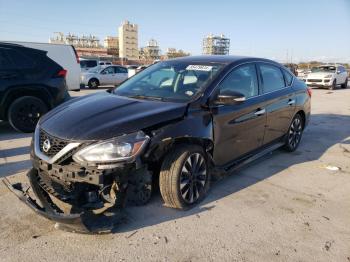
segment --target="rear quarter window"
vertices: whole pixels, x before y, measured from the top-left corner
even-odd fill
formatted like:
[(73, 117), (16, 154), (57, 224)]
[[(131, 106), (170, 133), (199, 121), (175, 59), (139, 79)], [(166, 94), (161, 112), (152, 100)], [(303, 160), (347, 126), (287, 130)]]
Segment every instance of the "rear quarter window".
[(35, 67), (35, 61), (30, 57), (23, 53), (22, 51), (18, 50), (10, 49), (6, 49), (6, 51), (5, 52), (9, 60), (11, 61), (14, 68), (12, 69), (31, 69)]
[(4, 51), (5, 50), (0, 49), (0, 70), (4, 70), (8, 69), (13, 68), (11, 61), (9, 60), (8, 59)]
[(283, 70), (284, 78), (285, 76), (285, 81), (287, 86), (291, 86), (293, 81), (293, 75), (286, 70)]

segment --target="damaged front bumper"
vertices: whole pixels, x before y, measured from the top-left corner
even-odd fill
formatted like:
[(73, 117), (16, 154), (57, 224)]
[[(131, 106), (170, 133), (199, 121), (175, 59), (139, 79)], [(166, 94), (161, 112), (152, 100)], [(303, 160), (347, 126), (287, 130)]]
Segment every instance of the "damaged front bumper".
[[(62, 230), (80, 233), (97, 233), (99, 234), (112, 232), (115, 227), (123, 217), (122, 210), (114, 207), (108, 207), (102, 212), (96, 213), (92, 210), (86, 210), (76, 213), (70, 212), (66, 212), (56, 205), (48, 193), (41, 188), (36, 181), (37, 174), (37, 170), (33, 168), (27, 174), (30, 184), (30, 186), (19, 183), (12, 184), (7, 178), (3, 179), (4, 184), (23, 202), (39, 215), (40, 215), (56, 223), (55, 227)], [(34, 194), (35, 198), (31, 197), (31, 193)]]

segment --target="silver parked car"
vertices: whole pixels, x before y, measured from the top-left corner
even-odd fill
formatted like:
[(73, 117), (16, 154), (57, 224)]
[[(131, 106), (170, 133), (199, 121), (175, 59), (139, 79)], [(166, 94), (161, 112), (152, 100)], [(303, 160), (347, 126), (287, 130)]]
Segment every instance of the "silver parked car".
[(117, 85), (119, 84), (128, 78), (128, 71), (125, 67), (112, 65), (114, 66), (100, 67), (94, 68), (89, 70), (88, 72), (84, 73), (81, 74), (81, 85), (86, 86), (90, 88), (95, 89), (102, 85)]

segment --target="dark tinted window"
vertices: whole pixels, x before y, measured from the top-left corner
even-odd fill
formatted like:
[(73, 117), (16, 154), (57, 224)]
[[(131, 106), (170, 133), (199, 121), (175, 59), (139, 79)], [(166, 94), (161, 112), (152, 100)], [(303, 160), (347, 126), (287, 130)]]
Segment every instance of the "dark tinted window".
[(290, 86), (292, 84), (293, 78), (292, 73), (291, 75), (288, 71), (284, 70), (283, 71), (285, 78), (287, 86)]
[(89, 68), (96, 67), (97, 65), (97, 61), (93, 60), (83, 60), (79, 62), (81, 63), (80, 64), (81, 68)]
[(235, 69), (221, 82), (219, 86), (220, 92), (227, 90), (238, 92), (244, 94), (246, 98), (252, 97), (258, 95), (258, 83), (256, 71), (254, 64), (248, 64), (239, 67)]
[(128, 70), (126, 68), (122, 67), (115, 67), (116, 74), (117, 73), (128, 73)]
[(275, 91), (279, 89), (281, 89), (285, 86), (284, 79), (283, 75), (281, 71), (278, 67), (272, 65), (260, 64), (260, 68), (263, 84), (263, 92), (266, 93)]
[(13, 49), (5, 49), (5, 52), (9, 60), (11, 60), (13, 65), (14, 65), (14, 69), (28, 69), (33, 68), (35, 64), (33, 59), (32, 59), (28, 56), (19, 50), (18, 51)]

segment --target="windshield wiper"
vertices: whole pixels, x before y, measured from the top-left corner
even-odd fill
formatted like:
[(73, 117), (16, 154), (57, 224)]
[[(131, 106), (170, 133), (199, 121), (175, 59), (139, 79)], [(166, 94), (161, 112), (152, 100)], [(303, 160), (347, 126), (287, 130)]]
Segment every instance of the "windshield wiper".
[(143, 99), (148, 100), (146, 99), (152, 100), (165, 101), (165, 99), (161, 97), (153, 96), (137, 95), (132, 95), (127, 97), (138, 99)]

